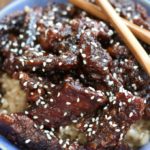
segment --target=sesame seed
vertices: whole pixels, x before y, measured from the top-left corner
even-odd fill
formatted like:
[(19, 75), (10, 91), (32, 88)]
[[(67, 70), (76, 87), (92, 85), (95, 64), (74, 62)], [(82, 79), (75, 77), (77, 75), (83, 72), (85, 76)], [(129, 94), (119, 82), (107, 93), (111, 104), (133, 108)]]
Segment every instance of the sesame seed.
[(50, 121), (47, 119), (45, 119), (45, 122), (49, 123)]
[(82, 113), (80, 113), (80, 116), (83, 117), (85, 115)]
[(115, 129), (116, 132), (120, 132), (120, 129)]
[(88, 124), (86, 124), (85, 123), (84, 128), (87, 128), (88, 126)]
[(86, 65), (87, 64), (86, 60), (83, 60), (83, 64)]
[(128, 101), (130, 104), (132, 102), (132, 98), (129, 98)]
[(88, 128), (87, 131), (87, 132), (91, 132), (92, 130), (92, 128)]
[(51, 63), (52, 61), (52, 59), (46, 59), (47, 64), (48, 63)]
[(91, 99), (92, 101), (95, 97), (96, 96), (91, 96), (90, 100)]
[(62, 65), (62, 61), (61, 63), (60, 61), (58, 65), (61, 66)]
[(30, 138), (29, 140), (28, 138), (25, 142), (25, 144), (27, 144), (31, 142)]
[(61, 138), (59, 141), (60, 146), (61, 145), (63, 144), (63, 140)]
[(85, 58), (86, 58), (86, 54), (82, 54), (82, 57)]
[(26, 116), (27, 115), (30, 113), (27, 111), (24, 112)]
[(43, 62), (43, 67), (47, 66), (46, 65), (46, 62)]
[(81, 102), (80, 101), (80, 98), (77, 98), (77, 103)]
[(57, 97), (61, 96), (60, 95), (60, 92), (58, 92)]
[(41, 125), (40, 128), (40, 130), (44, 129), (44, 125)]
[(72, 120), (73, 123), (77, 123), (77, 120)]
[(129, 116), (130, 118), (134, 115), (133, 112), (130, 112)]
[(33, 119), (38, 119), (38, 116), (33, 116)]
[(85, 90), (85, 93), (89, 93), (89, 91), (87, 90)]
[(19, 75), (19, 79), (23, 78), (24, 75), (22, 73)]
[(99, 98), (98, 100), (97, 98), (97, 102), (101, 102), (103, 100)]
[(66, 102), (66, 105), (71, 105), (71, 103), (70, 102)]
[(64, 112), (64, 116), (67, 116), (68, 113), (66, 112)]
[(28, 82), (27, 81), (23, 83), (23, 86), (26, 87)]
[(48, 140), (51, 140), (53, 138), (48, 134), (46, 134)]

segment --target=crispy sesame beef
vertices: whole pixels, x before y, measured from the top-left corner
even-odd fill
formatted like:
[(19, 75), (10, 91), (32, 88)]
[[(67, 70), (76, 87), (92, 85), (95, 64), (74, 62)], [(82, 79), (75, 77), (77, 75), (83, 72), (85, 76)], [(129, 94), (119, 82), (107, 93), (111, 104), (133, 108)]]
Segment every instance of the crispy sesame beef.
[[(92, 87), (88, 87), (86, 88), (77, 81), (75, 81), (71, 78), (67, 78), (66, 80), (65, 78), (65, 83), (62, 84), (60, 89), (56, 92), (52, 94), (51, 98), (49, 98), (48, 102), (43, 105), (45, 106), (39, 104), (34, 108), (29, 109), (29, 115), (32, 119), (35, 115), (36, 116), (38, 117), (37, 122), (44, 125), (49, 128), (53, 127), (55, 128), (60, 126), (67, 125), (71, 120), (75, 120), (88, 114), (89, 115), (96, 111), (107, 102), (107, 99), (105, 95), (102, 91), (95, 91)], [(44, 119), (46, 115), (47, 123)]]
[[(114, 98), (115, 98), (111, 103), (104, 107), (102, 114), (93, 118), (81, 121), (81, 123), (77, 124), (77, 126), (81, 131), (86, 133), (87, 135), (88, 142), (90, 147), (94, 149), (103, 149), (116, 146), (116, 144), (124, 138), (124, 136), (129, 128), (131, 124), (132, 124), (141, 118), (143, 114), (144, 106), (143, 100), (139, 98), (133, 96), (129, 93), (126, 91), (118, 93), (117, 93)], [(128, 100), (131, 99), (131, 102)]]
[(23, 150), (40, 150), (38, 149), (46, 150), (50, 150), (52, 149), (57, 150), (61, 150), (60, 146), (56, 138), (54, 137), (53, 136), (53, 141), (49, 141), (47, 138), (48, 132), (47, 134), (35, 127), (36, 125), (33, 121), (26, 116), (24, 115), (18, 114), (14, 114), (10, 116), (6, 115), (1, 115), (0, 118), (0, 133), (4, 135), (10, 140), (20, 147)]
[[(53, 4), (44, 8), (39, 8), (28, 9), (21, 13), (17, 13), (7, 17), (0, 22), (0, 52), (1, 72), (9, 75), (13, 79), (18, 80), (21, 88), (25, 95), (28, 105), (24, 112), (16, 113), (12, 113), (8, 115), (0, 115), (0, 134), (4, 135), (11, 141), (23, 150), (104, 150), (130, 150), (130, 147), (125, 143), (124, 138), (131, 125), (142, 118), (149, 120), (150, 108), (150, 79), (136, 61), (134, 57), (113, 28), (106, 23), (93, 17), (69, 4), (65, 5), (57, 5)], [(110, 0), (116, 11), (123, 17), (134, 22), (144, 28), (150, 29), (147, 15), (143, 7), (128, 0)], [(147, 52), (149, 53), (149, 45), (142, 43)], [(3, 98), (2, 88), (0, 94), (0, 98)]]

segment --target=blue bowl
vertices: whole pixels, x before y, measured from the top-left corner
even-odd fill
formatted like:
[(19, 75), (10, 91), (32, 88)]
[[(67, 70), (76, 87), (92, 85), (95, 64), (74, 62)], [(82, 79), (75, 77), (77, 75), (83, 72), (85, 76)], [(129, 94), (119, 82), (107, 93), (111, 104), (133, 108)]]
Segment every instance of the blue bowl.
[[(0, 12), (0, 19), (1, 19), (5, 16), (10, 14), (16, 11), (23, 10), (25, 6), (35, 7), (36, 6), (46, 6), (47, 4), (47, 3), (51, 2), (64, 3), (68, 1), (66, 0), (15, 0), (3, 9)], [(0, 137), (0, 150), (19, 150), (19, 149), (12, 145), (8, 140), (1, 136)], [(149, 11), (149, 15), (150, 13), (150, 0), (136, 0), (139, 2)], [(147, 145), (140, 150), (150, 150), (150, 144)]]

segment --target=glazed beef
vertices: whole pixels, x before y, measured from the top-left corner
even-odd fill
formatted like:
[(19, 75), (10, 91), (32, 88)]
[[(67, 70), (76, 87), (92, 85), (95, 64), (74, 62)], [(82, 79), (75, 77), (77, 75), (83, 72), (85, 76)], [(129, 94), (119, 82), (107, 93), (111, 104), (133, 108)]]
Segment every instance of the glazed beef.
[(77, 126), (81, 131), (86, 133), (87, 136), (88, 146), (92, 148), (93, 149), (106, 149), (110, 147), (116, 147), (120, 140), (121, 142), (124, 137), (124, 136), (131, 125), (142, 117), (144, 108), (144, 103), (142, 99), (137, 97), (135, 97), (125, 90), (122, 89), (120, 91), (122, 90), (122, 92), (118, 93), (114, 96), (114, 100), (111, 103), (104, 107), (103, 111), (99, 115), (94, 118), (89, 119), (81, 121), (81, 123), (77, 124)]
[(27, 116), (19, 114), (14, 114), (10, 116), (6, 115), (1, 115), (0, 118), (0, 133), (4, 135), (11, 141), (17, 145), (23, 150), (38, 150), (40, 149), (45, 150), (49, 150), (53, 149), (54, 150), (61, 150), (61, 148), (56, 138), (54, 137), (53, 136), (53, 140), (49, 140), (44, 132), (37, 128), (35, 128), (35, 123), (30, 119)]
[[(88, 114), (89, 115), (97, 111), (100, 107), (105, 105), (108, 100), (107, 99), (105, 95), (102, 91), (96, 91), (92, 88), (91, 87), (87, 88), (82, 86), (79, 82), (80, 81), (75, 81), (71, 78), (67, 78), (64, 83), (58, 91), (53, 94), (46, 104), (37, 106), (29, 109), (29, 116), (33, 119), (35, 115), (37, 118), (35, 121), (39, 124), (45, 125), (48, 128), (55, 127), (55, 128), (63, 125), (67, 125), (69, 122), (74, 121), (80, 117), (82, 117)], [(46, 119), (43, 118), (45, 118), (46, 115)]]
[[(150, 105), (149, 107), (150, 83), (150, 77), (144, 72), (114, 29), (107, 24), (92, 17), (70, 5), (52, 5), (45, 8), (38, 8), (8, 17), (0, 23), (0, 54), (1, 70), (9, 75), (13, 78), (19, 80), (21, 87), (27, 96), (28, 106), (23, 114), (0, 115), (0, 133), (24, 150), (50, 150), (109, 150), (130, 150), (129, 146), (123, 141), (126, 133), (132, 124), (142, 118), (149, 119)], [(145, 28), (149, 29), (148, 16), (141, 6), (126, 0), (110, 0), (118, 13), (123, 17), (128, 19)], [(60, 129), (74, 126), (76, 132), (74, 136), (75, 138), (63, 136), (59, 133)], [(149, 45), (143, 43), (144, 48), (149, 52)]]

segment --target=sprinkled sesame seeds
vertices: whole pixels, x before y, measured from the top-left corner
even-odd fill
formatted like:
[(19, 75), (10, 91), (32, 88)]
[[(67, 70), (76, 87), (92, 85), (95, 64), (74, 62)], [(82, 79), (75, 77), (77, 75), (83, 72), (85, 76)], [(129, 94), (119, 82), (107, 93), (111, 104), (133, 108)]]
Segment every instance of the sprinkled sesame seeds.
[(133, 112), (130, 112), (129, 116), (130, 118), (134, 115)]
[(120, 132), (122, 130), (118, 129), (115, 129), (116, 132)]
[(60, 146), (61, 145), (63, 144), (63, 140), (61, 138), (59, 141)]
[(51, 97), (50, 102), (54, 102), (54, 98), (53, 100)]
[(61, 62), (60, 61), (58, 65), (60, 66), (64, 63)]
[(91, 99), (92, 101), (95, 97), (96, 96), (91, 96), (90, 100)]
[(51, 121), (47, 119), (46, 120), (45, 118), (45, 122), (48, 123)]
[(99, 98), (98, 100), (97, 98), (97, 102), (101, 102), (103, 100)]
[(44, 125), (42, 125), (38, 128), (40, 128), (40, 130), (44, 129)]
[(31, 142), (30, 138), (29, 140), (28, 138), (25, 142), (25, 144), (27, 144)]
[(65, 111), (63, 116), (67, 116), (68, 113), (66, 112)]
[(78, 96), (77, 101), (78, 104), (80, 102), (80, 98)]
[(83, 64), (86, 65), (87, 64), (86, 60), (83, 60)]
[(35, 120), (38, 119), (38, 116), (33, 116), (33, 120), (34, 118)]
[(66, 102), (66, 105), (71, 105), (71, 103), (70, 102)]

